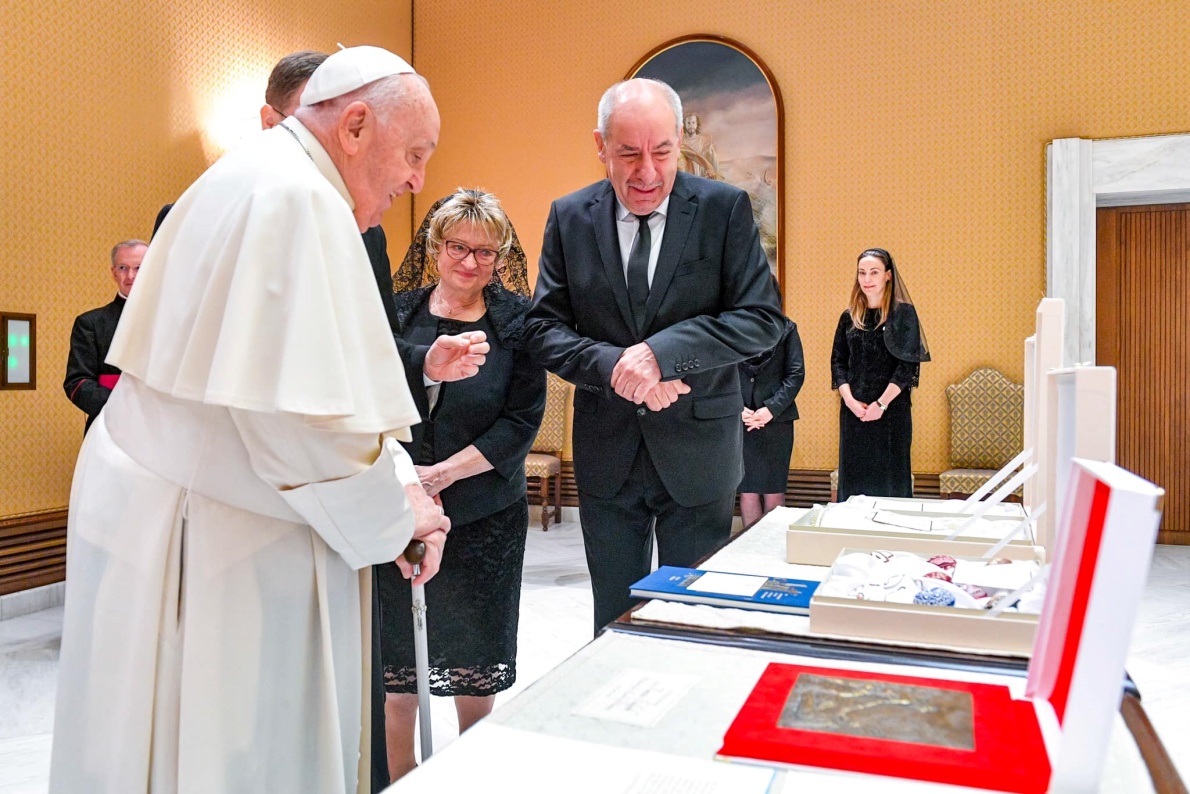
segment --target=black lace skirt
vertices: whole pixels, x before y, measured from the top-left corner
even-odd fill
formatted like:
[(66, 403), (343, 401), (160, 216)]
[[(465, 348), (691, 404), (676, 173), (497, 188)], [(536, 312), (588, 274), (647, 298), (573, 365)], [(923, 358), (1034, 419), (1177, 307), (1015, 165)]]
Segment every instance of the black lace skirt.
[[(486, 696), (508, 689), (515, 682), (520, 590), (528, 520), (528, 503), (523, 497), (508, 507), (470, 523), (453, 527), (449, 533), (440, 572), (425, 586), (431, 692), (439, 696)], [(377, 566), (381, 608), (381, 651), (387, 693), (416, 693), (416, 682), (410, 585), (395, 564)]]

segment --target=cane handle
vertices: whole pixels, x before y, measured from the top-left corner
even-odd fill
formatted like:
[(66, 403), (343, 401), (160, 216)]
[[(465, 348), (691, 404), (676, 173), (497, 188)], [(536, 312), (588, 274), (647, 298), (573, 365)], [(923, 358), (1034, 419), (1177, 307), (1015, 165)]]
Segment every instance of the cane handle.
[(424, 542), (420, 540), (412, 540), (407, 546), (403, 554), (406, 561), (412, 565), (418, 565), (424, 560), (426, 551), (426, 546)]

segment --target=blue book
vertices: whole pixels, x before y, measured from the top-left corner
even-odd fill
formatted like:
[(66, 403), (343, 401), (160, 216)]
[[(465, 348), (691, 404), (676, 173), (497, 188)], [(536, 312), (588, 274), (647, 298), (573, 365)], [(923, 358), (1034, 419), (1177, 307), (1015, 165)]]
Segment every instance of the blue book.
[(719, 572), (669, 566), (664, 566), (632, 585), (630, 591), (632, 597), (649, 598), (794, 614), (808, 615), (811, 597), (819, 585), (817, 581), (791, 579), (758, 575)]

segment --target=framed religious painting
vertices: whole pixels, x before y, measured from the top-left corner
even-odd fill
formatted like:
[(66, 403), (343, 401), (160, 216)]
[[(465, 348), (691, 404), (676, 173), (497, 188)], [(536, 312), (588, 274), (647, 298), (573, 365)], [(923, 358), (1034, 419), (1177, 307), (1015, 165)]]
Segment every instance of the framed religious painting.
[(785, 282), (782, 252), (784, 220), (783, 185), (783, 109), (780, 91), (769, 69), (750, 48), (726, 38), (712, 35), (691, 35), (672, 40), (647, 53), (628, 73), (627, 78), (644, 77), (662, 80), (674, 88), (681, 98), (683, 114), (679, 169), (702, 177), (725, 181), (748, 192), (769, 268), (780, 284), (783, 299)]

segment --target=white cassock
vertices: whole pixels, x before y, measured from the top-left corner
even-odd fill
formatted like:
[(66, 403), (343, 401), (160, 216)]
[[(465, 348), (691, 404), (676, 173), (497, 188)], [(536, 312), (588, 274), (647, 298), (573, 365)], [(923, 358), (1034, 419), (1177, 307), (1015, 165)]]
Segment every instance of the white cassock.
[(313, 135), (293, 117), (217, 161), (177, 202), (150, 247), (108, 357), (124, 374), (84, 442), (74, 475), (69, 514), (66, 600), (50, 791), (74, 794), (150, 792), (306, 792), (350, 794), (360, 786), (361, 722), (367, 713), (363, 647), (370, 618), (367, 566), (396, 559), (412, 536), (413, 519), (402, 485), (418, 482), (410, 459), (396, 441), (418, 420), (342, 178)]

